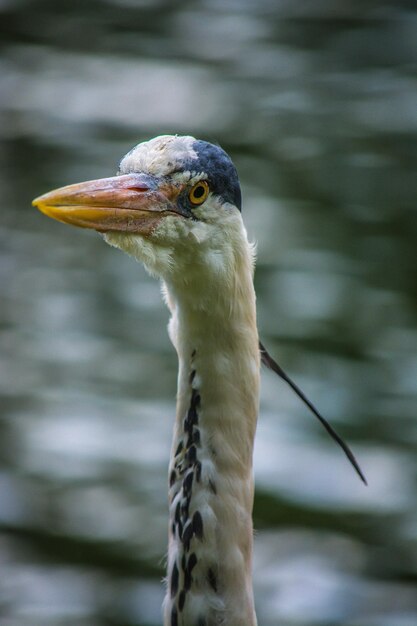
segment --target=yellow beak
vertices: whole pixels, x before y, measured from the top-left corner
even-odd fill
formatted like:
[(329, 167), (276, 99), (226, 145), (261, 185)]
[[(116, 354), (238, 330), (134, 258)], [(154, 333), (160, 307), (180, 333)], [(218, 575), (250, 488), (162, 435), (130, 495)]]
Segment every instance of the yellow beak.
[(162, 218), (168, 215), (176, 215), (180, 214), (175, 201), (180, 189), (171, 183), (162, 182), (149, 175), (136, 173), (84, 182), (56, 189), (33, 200), (32, 204), (49, 217), (65, 223), (80, 227), (94, 229), (100, 232), (118, 231), (123, 232), (135, 232), (145, 235), (151, 233)]

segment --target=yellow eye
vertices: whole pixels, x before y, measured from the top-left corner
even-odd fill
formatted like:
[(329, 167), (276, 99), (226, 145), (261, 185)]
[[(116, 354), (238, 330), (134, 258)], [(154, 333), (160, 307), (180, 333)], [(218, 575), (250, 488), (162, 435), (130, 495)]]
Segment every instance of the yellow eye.
[(192, 204), (196, 205), (200, 205), (206, 200), (209, 193), (209, 184), (203, 180), (196, 183), (192, 188), (189, 193), (189, 199)]

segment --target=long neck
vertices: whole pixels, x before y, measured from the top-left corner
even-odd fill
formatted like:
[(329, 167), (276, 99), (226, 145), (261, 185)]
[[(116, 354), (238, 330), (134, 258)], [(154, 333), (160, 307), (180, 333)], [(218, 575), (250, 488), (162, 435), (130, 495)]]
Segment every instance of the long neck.
[(177, 408), (169, 476), (170, 519), (167, 594), (164, 605), (164, 626), (256, 626), (251, 574), (252, 560), (252, 517), (253, 495), (252, 454), (259, 399), (259, 354), (250, 252), (248, 247), (235, 263), (233, 283), (224, 286), (204, 284), (200, 292), (211, 292), (210, 301), (199, 299), (199, 285), (183, 290), (167, 284), (168, 302), (172, 312), (170, 334), (178, 353), (179, 365)]

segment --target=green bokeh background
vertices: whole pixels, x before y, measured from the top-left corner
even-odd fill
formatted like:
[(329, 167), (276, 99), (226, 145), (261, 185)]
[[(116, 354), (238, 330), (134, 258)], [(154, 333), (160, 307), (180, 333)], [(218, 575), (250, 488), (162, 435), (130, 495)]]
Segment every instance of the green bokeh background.
[(0, 4), (0, 211), (0, 622), (6, 626), (148, 626), (160, 624), (167, 522), (166, 475), (175, 400), (176, 358), (165, 331), (168, 316), (156, 284), (139, 265), (103, 243), (100, 236), (49, 221), (29, 206), (32, 198), (55, 186), (113, 174), (122, 155), (137, 142), (161, 133), (183, 133), (218, 142), (230, 153), (240, 172), (244, 200), (243, 213), (250, 237), (259, 244), (256, 280), (260, 334), (266, 345), (352, 446), (368, 478), (370, 487), (364, 488), (333, 443), (284, 384), (265, 371), (255, 457), (256, 492), (254, 580), (259, 626), (415, 626), (417, 620), (416, 382), (417, 378), (417, 12), (414, 2), (248, 0), (173, 2), (150, 0), (53, 1), (4, 0)]

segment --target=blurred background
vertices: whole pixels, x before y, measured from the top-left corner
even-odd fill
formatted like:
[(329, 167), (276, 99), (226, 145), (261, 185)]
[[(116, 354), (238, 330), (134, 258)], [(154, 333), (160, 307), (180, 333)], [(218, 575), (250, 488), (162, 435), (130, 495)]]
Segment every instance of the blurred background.
[(97, 233), (73, 229), (45, 218), (29, 205), (33, 197), (59, 185), (115, 174), (120, 157), (138, 142), (161, 133), (190, 134), (219, 143), (232, 155), (240, 173), (244, 198), (243, 214), (251, 239), (258, 242), (257, 288), (260, 334), (271, 352), (352, 446), (370, 482), (365, 489), (334, 443), (286, 386), (269, 372), (264, 372), (260, 419), (255, 452), (255, 589), (259, 626), (417, 626), (417, 497), (416, 490), (417, 396), (417, 10), (414, 0), (207, 0), (170, 2), (162, 0), (0, 0), (0, 130), (1, 134), (0, 311), (0, 623), (5, 626), (151, 626), (160, 624), (167, 528), (166, 479), (176, 388), (176, 358), (165, 331), (168, 316), (157, 285), (133, 260), (104, 244)]

